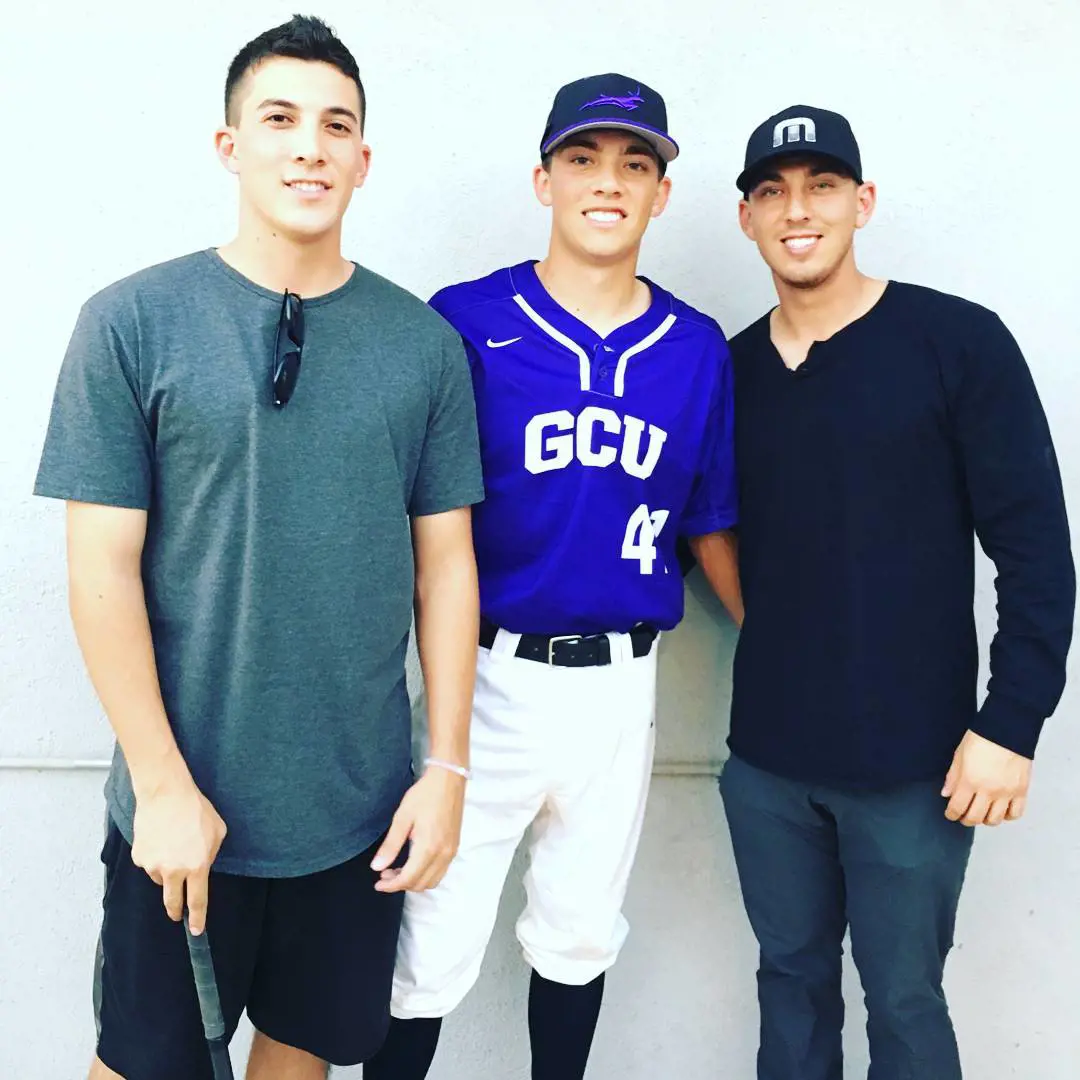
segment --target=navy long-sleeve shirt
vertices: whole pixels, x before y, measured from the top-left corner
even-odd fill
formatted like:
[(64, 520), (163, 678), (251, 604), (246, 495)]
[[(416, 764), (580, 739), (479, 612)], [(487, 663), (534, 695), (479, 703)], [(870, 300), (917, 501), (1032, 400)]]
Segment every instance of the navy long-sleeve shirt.
[[(927, 288), (893, 282), (869, 313), (811, 349), (802, 366), (789, 371), (771, 342), (767, 315), (732, 340), (736, 384), (736, 447), (740, 503), (740, 561), (746, 616), (735, 659), (730, 748), (765, 771), (818, 783), (872, 787), (943, 775), (967, 728), (1025, 756), (1033, 756), (1043, 722), (1053, 712), (1063, 691), (1075, 600), (1075, 576), (1060, 475), (1047, 423), (1026, 363), (1012, 336), (994, 312)], [(977, 709), (978, 654), (974, 618), (974, 537), (997, 567), (998, 628), (991, 646), (988, 696)]]

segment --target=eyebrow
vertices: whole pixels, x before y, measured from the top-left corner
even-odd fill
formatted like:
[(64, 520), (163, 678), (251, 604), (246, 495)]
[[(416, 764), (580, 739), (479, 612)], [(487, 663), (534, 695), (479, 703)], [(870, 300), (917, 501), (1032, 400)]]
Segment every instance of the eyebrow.
[[(266, 99), (259, 104), (257, 111), (261, 111), (268, 107), (276, 107), (290, 110), (296, 112), (302, 111), (298, 105), (285, 99)], [(332, 106), (323, 110), (323, 114), (346, 117), (359, 124), (359, 119), (353, 111), (343, 106)]]
[[(596, 141), (582, 137), (569, 139), (559, 148), (565, 150), (576, 148), (583, 148), (599, 152), (599, 145)], [(655, 158), (655, 153), (643, 143), (632, 143), (623, 150), (623, 156), (645, 156)]]
[[(843, 171), (824, 165), (820, 165), (810, 168), (810, 176), (814, 177), (825, 175), (833, 175), (839, 177), (844, 177)], [(761, 185), (767, 183), (783, 183), (783, 178), (778, 172), (774, 172), (763, 175), (757, 182), (751, 190), (755, 190)]]

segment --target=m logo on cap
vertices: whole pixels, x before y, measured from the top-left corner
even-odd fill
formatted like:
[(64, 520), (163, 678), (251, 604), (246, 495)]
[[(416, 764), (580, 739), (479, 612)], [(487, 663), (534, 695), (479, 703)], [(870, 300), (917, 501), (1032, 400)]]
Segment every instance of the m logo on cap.
[(773, 147), (777, 148), (783, 145), (786, 132), (786, 139), (788, 143), (803, 141), (812, 143), (816, 141), (816, 126), (812, 118), (802, 117), (797, 117), (780, 121), (774, 128), (773, 137)]

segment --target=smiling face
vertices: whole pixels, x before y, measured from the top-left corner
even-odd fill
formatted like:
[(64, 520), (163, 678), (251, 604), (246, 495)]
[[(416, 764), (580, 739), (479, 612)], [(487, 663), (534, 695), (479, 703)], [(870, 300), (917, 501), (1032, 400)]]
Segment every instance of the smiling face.
[(831, 280), (847, 265), (854, 267), (853, 239), (855, 231), (871, 220), (877, 194), (872, 182), (859, 185), (826, 158), (781, 160), (761, 176), (740, 204), (740, 224), (746, 235), (756, 243), (762, 256), (778, 280), (795, 289), (815, 289)]
[(273, 232), (300, 242), (311, 242), (339, 229), (354, 190), (365, 181), (371, 152), (363, 141), (361, 105), (357, 84), (331, 63), (273, 56), (251, 69), (237, 88), (228, 124), (217, 132), (216, 143), (221, 161), (239, 178), (242, 220), (253, 218)]
[(656, 153), (639, 137), (622, 131), (591, 130), (574, 135), (555, 150), (546, 168), (538, 165), (534, 171), (534, 186), (539, 201), (552, 209), (552, 243), (579, 254), (586, 261), (600, 263), (616, 262), (636, 253), (649, 221), (662, 213), (669, 197), (670, 179), (661, 177)]

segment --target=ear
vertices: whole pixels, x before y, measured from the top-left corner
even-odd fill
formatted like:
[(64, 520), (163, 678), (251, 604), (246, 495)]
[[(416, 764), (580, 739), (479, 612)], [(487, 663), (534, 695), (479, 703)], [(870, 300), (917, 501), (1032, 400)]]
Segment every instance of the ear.
[(658, 188), (650, 213), (651, 218), (658, 218), (664, 211), (669, 201), (671, 190), (671, 178), (666, 176), (659, 183)]
[(216, 131), (214, 137), (215, 150), (219, 160), (228, 171), (234, 174), (239, 174), (239, 165), (234, 126), (226, 125)]
[(354, 189), (358, 189), (363, 186), (369, 172), (370, 168), (372, 152), (370, 147), (366, 143), (362, 143), (356, 172), (354, 180)]
[(752, 220), (752, 214), (750, 205), (748, 200), (744, 198), (740, 200), (738, 209), (739, 225), (746, 236), (751, 240), (756, 242)]
[(857, 189), (858, 210), (856, 220), (856, 228), (860, 229), (869, 223), (876, 207), (876, 185), (872, 182), (865, 182)]
[(551, 190), (551, 180), (549, 172), (540, 163), (533, 168), (533, 182), (534, 192), (541, 205), (551, 208), (553, 201)]

